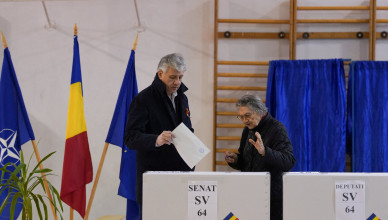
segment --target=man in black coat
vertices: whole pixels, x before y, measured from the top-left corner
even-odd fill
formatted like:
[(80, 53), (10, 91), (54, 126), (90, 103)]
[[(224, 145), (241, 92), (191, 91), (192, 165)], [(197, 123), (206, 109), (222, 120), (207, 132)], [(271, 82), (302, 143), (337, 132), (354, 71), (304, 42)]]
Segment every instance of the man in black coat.
[(137, 173), (136, 194), (139, 205), (142, 206), (142, 176), (145, 171), (194, 171), (183, 160), (172, 143), (172, 138), (176, 137), (172, 132), (182, 121), (191, 131), (194, 131), (191, 124), (188, 100), (184, 92), (189, 89), (182, 83), (182, 79), (186, 70), (186, 66), (183, 58), (180, 54), (173, 53), (163, 57), (159, 63), (156, 75), (152, 84), (137, 95), (132, 101), (129, 109), (124, 138), (124, 144), (129, 148), (136, 151)]

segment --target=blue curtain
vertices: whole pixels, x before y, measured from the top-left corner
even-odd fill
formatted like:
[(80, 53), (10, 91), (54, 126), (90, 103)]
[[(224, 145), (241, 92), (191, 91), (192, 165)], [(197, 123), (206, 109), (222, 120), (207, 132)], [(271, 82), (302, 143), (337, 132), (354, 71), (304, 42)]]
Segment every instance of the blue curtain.
[(347, 124), (348, 146), (347, 151), (352, 153), (352, 166), (353, 172), (388, 172), (388, 90), (388, 62), (384, 61), (359, 61), (352, 62), (349, 76), (348, 87), (348, 103), (347, 107), (348, 115)]
[(296, 163), (292, 171), (309, 171), (332, 172), (341, 172), (345, 171), (346, 159), (345, 153), (346, 143), (346, 120), (345, 115), (346, 101), (345, 78), (342, 59), (333, 59), (331, 60), (289, 60), (271, 61), (269, 67), (267, 89), (266, 104), (271, 114), (286, 126), (293, 147)]

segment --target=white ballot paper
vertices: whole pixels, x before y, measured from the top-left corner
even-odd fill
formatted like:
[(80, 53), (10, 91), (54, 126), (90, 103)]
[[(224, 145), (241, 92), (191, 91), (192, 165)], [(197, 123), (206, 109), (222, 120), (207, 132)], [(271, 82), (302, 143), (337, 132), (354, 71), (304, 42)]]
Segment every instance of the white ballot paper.
[(189, 130), (185, 124), (181, 123), (180, 125), (175, 128), (172, 132), (175, 136), (172, 141), (180, 155), (189, 167), (192, 168), (209, 153), (209, 149), (202, 143), (200, 139), (193, 134), (191, 130)]

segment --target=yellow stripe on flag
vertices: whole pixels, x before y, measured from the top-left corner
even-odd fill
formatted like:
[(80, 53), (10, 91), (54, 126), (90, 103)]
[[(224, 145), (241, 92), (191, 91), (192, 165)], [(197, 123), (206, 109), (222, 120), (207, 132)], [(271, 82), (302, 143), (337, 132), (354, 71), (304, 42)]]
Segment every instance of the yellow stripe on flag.
[(233, 215), (230, 219), (231, 220), (236, 220), (237, 218), (237, 217)]
[(70, 138), (76, 135), (85, 131), (86, 131), (86, 124), (84, 114), (83, 98), (82, 93), (81, 82), (77, 82), (70, 85), (70, 92), (67, 122), (66, 139)]

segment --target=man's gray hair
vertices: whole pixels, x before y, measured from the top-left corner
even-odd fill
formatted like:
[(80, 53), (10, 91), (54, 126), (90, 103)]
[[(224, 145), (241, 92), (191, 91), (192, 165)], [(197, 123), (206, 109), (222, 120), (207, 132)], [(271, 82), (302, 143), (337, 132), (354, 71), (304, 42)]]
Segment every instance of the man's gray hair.
[(186, 65), (184, 59), (182, 55), (177, 53), (173, 53), (165, 56), (160, 60), (157, 71), (162, 70), (164, 74), (166, 71), (167, 73), (168, 68), (171, 67), (175, 69), (180, 72), (185, 72), (186, 70)]
[(243, 96), (237, 101), (236, 105), (237, 109), (239, 107), (247, 107), (263, 116), (265, 114), (269, 111), (265, 105), (260, 98), (260, 97), (254, 95), (250, 95), (248, 94)]

